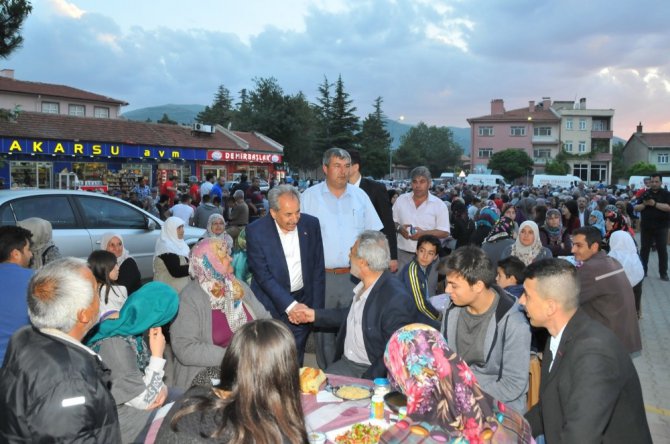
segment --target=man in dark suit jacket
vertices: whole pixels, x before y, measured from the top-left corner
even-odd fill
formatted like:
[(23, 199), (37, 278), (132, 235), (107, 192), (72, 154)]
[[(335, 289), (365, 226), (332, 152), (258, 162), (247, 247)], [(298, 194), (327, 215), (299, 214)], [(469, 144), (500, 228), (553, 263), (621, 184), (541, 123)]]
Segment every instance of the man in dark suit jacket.
[(418, 315), (416, 307), (404, 285), (387, 270), (389, 262), (388, 242), (381, 232), (369, 230), (360, 234), (350, 253), (351, 274), (362, 280), (354, 290), (352, 303), (349, 307), (326, 309), (305, 309), (289, 317), (295, 322), (314, 322), (314, 326), (328, 328), (339, 328), (336, 340), (335, 361), (326, 368), (327, 373), (371, 379), (385, 377), (386, 373), (383, 357), (387, 342), (393, 333), (402, 326), (412, 323)]
[(252, 277), (251, 288), (257, 298), (275, 318), (280, 319), (288, 325), (295, 337), (300, 361), (302, 364), (307, 337), (311, 329), (311, 325), (295, 325), (288, 321), (289, 312), (297, 308), (304, 307), (323, 308), (325, 293), (325, 270), (322, 238), (318, 218), (305, 214), (300, 215), (300, 194), (294, 186), (282, 185), (272, 189), (268, 194), (270, 214), (246, 226), (246, 237), (248, 262)]
[(627, 352), (612, 331), (587, 315), (579, 306), (579, 281), (574, 267), (566, 261), (559, 259), (547, 259), (530, 265), (527, 269), (527, 277), (524, 283), (524, 293), (519, 301), (524, 306), (533, 326), (546, 327), (551, 336), (545, 349), (541, 373), (540, 400), (525, 415), (532, 428), (534, 436), (544, 435), (547, 443), (652, 443), (651, 437), (646, 418), (640, 382), (632, 361)]
[(395, 223), (394, 223), (391, 205), (388, 192), (385, 186), (379, 182), (362, 177), (360, 171), (361, 164), (360, 153), (354, 149), (347, 150), (351, 157), (351, 167), (349, 179), (350, 184), (357, 186), (367, 194), (371, 201), (383, 225), (383, 232), (388, 240), (391, 259), (389, 267), (392, 273), (398, 272), (397, 251), (397, 239)]

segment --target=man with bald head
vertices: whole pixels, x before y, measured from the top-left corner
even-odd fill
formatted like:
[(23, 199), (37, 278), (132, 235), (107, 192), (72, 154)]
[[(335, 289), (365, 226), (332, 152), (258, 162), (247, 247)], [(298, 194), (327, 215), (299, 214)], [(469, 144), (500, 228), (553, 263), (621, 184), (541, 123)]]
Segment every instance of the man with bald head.
[(21, 328), (11, 338), (0, 374), (0, 435), (9, 442), (121, 442), (121, 438), (115, 402), (109, 390), (109, 371), (103, 364), (98, 355), (80, 342), (99, 319), (99, 300), (96, 280), (83, 259), (66, 258), (49, 263), (35, 273), (28, 286), (28, 314), (32, 325)]

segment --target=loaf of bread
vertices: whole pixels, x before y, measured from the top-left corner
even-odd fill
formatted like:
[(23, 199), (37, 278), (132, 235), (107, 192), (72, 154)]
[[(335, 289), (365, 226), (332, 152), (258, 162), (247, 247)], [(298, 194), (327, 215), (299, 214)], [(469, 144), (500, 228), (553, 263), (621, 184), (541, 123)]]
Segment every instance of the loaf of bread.
[(326, 376), (322, 370), (308, 367), (302, 367), (300, 370), (300, 389), (302, 393), (317, 394), (322, 383), (326, 380)]

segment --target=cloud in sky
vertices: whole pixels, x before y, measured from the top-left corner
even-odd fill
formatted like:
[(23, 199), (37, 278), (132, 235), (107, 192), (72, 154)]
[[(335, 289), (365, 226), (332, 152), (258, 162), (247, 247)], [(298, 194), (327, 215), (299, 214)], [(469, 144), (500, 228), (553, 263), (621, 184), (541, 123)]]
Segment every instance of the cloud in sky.
[(340, 73), (361, 117), (372, 111), (373, 99), (382, 95), (384, 112), (392, 119), (404, 115), (407, 122), (466, 127), (466, 118), (488, 114), (492, 98), (503, 98), (507, 109), (520, 108), (547, 95), (558, 101), (586, 97), (590, 108), (615, 108), (615, 134), (627, 138), (640, 120), (648, 131), (670, 131), (670, 59), (666, 57), (670, 34), (665, 21), (670, 14), (670, 3), (640, 0), (633, 5), (605, 0), (548, 2), (509, 0), (502, 2), (411, 0), (322, 1), (296, 0), (277, 2), (257, 0), (244, 5), (208, 0), (187, 5), (173, 0), (154, 2), (74, 0), (53, 0), (37, 3), (23, 30), (25, 45), (2, 64), (16, 70), (16, 78), (66, 84), (131, 102), (128, 109), (172, 103), (210, 104), (219, 84), (223, 84), (234, 93), (253, 86), (252, 78), (275, 76), (287, 95), (302, 91), (313, 100), (325, 75), (332, 82)]

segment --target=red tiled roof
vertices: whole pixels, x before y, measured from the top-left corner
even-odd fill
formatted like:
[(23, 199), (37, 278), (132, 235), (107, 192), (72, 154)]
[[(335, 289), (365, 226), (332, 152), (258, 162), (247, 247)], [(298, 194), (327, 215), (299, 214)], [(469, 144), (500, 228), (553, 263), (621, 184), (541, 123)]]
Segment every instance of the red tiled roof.
[(663, 132), (661, 133), (643, 133), (638, 135), (642, 142), (648, 146), (654, 148), (666, 147), (670, 147), (670, 132)]
[(535, 108), (533, 112), (529, 111), (528, 107), (507, 111), (502, 114), (493, 114), (467, 119), (470, 122), (493, 122), (500, 121), (502, 122), (509, 121), (513, 122), (528, 121), (531, 117), (531, 121), (538, 122), (559, 122), (560, 120), (552, 111), (548, 110)]
[(93, 101), (109, 103), (125, 106), (127, 102), (82, 90), (63, 85), (24, 81), (0, 76), (0, 92), (7, 92), (23, 94), (49, 96), (87, 101)]
[[(175, 125), (129, 121), (121, 119), (108, 119), (80, 117), (32, 112), (21, 112), (15, 121), (4, 121), (0, 119), (0, 137), (64, 140), (71, 140), (171, 147), (216, 149), (225, 150), (242, 150), (241, 146), (223, 132), (217, 130), (214, 134), (193, 133), (190, 127)], [(233, 131), (234, 134), (249, 143), (249, 150), (255, 152), (282, 153), (281, 149), (253, 134)]]

